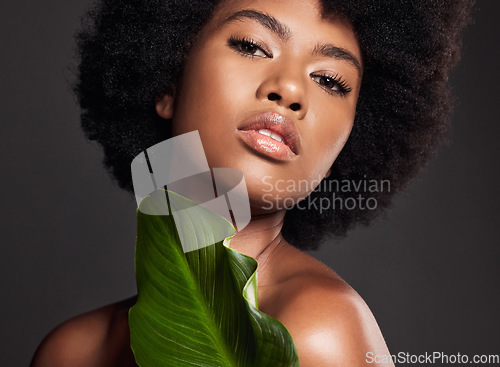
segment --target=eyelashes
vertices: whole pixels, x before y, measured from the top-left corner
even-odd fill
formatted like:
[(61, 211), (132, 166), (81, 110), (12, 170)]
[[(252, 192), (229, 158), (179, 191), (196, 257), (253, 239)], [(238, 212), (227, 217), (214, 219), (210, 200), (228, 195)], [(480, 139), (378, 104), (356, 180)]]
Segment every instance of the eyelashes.
[(236, 51), (245, 56), (252, 57), (252, 58), (256, 57), (260, 57), (264, 58), (265, 57), (272, 58), (272, 54), (266, 50), (264, 46), (258, 42), (251, 39), (248, 39), (244, 37), (240, 38), (233, 36), (231, 36), (228, 41), (228, 45)]
[(330, 93), (335, 93), (344, 96), (353, 90), (351, 89), (347, 83), (339, 74), (332, 75), (325, 73), (318, 74), (311, 74), (311, 78), (321, 86), (325, 90)]
[[(272, 59), (273, 57), (272, 53), (261, 43), (250, 38), (233, 36), (231, 36), (227, 42), (228, 46), (243, 56), (253, 58), (268, 58)], [(346, 96), (352, 89), (348, 84), (338, 73), (332, 74), (324, 72), (310, 74), (311, 79), (315, 82), (328, 93), (342, 96)]]

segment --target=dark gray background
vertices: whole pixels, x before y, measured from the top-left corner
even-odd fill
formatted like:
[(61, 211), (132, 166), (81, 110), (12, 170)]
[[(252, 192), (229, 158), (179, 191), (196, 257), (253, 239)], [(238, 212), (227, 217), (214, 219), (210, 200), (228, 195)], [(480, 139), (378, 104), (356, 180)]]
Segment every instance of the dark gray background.
[[(0, 366), (26, 366), (42, 338), (56, 325), (70, 316), (134, 295), (133, 253), (135, 236), (135, 202), (129, 195), (116, 188), (102, 168), (100, 149), (84, 140), (79, 128), (79, 113), (68, 86), (73, 49), (72, 35), (78, 25), (86, 1), (3, 1), (0, 6), (1, 22), (1, 194), (2, 198), (0, 276), (2, 288), (0, 346)], [(392, 353), (405, 352), (416, 354), (427, 352), (500, 354), (500, 278), (498, 169), (500, 128), (498, 113), (499, 100), (498, 41), (500, 2), (479, 0), (475, 13), (476, 24), (466, 31), (463, 61), (452, 76), (457, 102), (449, 144), (441, 148), (437, 157), (406, 193), (398, 197), (392, 210), (369, 228), (358, 228), (345, 240), (330, 241), (315, 255), (341, 274), (365, 299), (377, 318)]]

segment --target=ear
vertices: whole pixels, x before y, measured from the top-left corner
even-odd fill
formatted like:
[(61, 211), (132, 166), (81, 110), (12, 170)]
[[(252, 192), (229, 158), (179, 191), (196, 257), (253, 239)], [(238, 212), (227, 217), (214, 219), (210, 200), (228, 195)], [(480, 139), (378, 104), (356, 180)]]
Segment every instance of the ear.
[(172, 119), (174, 114), (174, 108), (175, 92), (171, 94), (166, 93), (160, 97), (156, 100), (155, 108), (157, 113), (161, 118), (166, 119)]

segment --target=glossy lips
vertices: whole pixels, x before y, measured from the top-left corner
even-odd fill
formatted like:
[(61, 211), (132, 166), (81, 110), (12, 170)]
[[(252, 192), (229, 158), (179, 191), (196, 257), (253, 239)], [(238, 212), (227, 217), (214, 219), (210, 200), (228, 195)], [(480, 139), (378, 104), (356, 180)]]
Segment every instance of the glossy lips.
[[(253, 116), (242, 123), (242, 126), (238, 127), (238, 133), (243, 142), (252, 149), (268, 157), (283, 161), (289, 161), (297, 158), (300, 150), (300, 140), (298, 132), (293, 121), (277, 113), (271, 112), (267, 112)], [(261, 133), (256, 130), (265, 130)], [(279, 141), (281, 137), (282, 142)]]

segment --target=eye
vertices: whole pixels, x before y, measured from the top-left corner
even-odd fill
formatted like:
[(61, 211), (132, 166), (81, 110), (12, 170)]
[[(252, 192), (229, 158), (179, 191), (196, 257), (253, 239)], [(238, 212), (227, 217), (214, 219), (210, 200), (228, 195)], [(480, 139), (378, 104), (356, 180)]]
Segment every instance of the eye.
[(311, 74), (312, 80), (319, 84), (319, 85), (329, 93), (334, 93), (339, 95), (344, 96), (353, 90), (349, 87), (346, 81), (341, 78), (338, 74), (333, 75), (325, 74)]
[(272, 58), (272, 55), (266, 51), (263, 45), (253, 40), (245, 38), (239, 38), (231, 36), (228, 41), (228, 45), (235, 50), (241, 54), (245, 56), (252, 57), (258, 57), (263, 58), (267, 57)]

